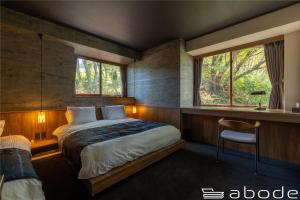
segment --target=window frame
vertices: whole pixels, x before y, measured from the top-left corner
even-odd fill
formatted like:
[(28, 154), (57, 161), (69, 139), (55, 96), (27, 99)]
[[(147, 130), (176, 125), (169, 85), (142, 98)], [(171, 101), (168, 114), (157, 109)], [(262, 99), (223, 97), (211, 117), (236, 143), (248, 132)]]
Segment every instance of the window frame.
[[(123, 97), (124, 87), (122, 84), (122, 94), (120, 95), (103, 95), (102, 92), (102, 78), (101, 74), (102, 70), (102, 63), (116, 66), (120, 67), (120, 71), (122, 67), (127, 67), (126, 65), (109, 61), (98, 59), (93, 58), (81, 55), (76, 55), (76, 68), (77, 66), (77, 61), (79, 58), (91, 61), (100, 63), (100, 67), (99, 72), (100, 72), (99, 79), (99, 94), (83, 94), (85, 93), (80, 94), (76, 94), (76, 87), (74, 87), (74, 91), (75, 97)], [(75, 75), (75, 79), (73, 80), (76, 80), (76, 72)], [(126, 75), (127, 77), (127, 74)], [(74, 82), (75, 84), (75, 81)]]
[(251, 108), (258, 107), (255, 105), (234, 105), (233, 102), (233, 83), (232, 70), (233, 66), (232, 53), (234, 51), (243, 49), (250, 48), (257, 46), (262, 45), (273, 42), (285, 40), (283, 35), (278, 35), (280, 36), (277, 36), (261, 40), (236, 46), (219, 50), (207, 53), (192, 57), (195, 59), (196, 58), (202, 58), (216, 55), (224, 53), (230, 53), (230, 60), (229, 64), (230, 70), (229, 91), (229, 104), (202, 104), (201, 102), (201, 106), (218, 107), (235, 107), (240, 108), (244, 107)]

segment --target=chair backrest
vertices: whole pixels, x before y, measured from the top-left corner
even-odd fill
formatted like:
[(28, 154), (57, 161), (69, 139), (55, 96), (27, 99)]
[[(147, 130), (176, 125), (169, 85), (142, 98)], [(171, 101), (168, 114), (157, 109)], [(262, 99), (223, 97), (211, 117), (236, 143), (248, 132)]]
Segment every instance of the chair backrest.
[(221, 118), (218, 122), (221, 126), (226, 128), (229, 129), (240, 131), (247, 131), (254, 130), (254, 129), (259, 127), (260, 126), (260, 122), (257, 121), (254, 125), (246, 122), (234, 120), (226, 120), (223, 118)]

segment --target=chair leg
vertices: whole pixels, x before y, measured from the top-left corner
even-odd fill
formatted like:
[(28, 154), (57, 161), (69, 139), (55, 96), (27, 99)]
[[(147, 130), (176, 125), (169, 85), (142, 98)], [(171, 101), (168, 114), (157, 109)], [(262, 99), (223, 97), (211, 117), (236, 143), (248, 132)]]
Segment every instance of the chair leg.
[(222, 139), (222, 153), (224, 153), (224, 139)]
[(260, 162), (260, 153), (259, 142), (258, 140), (256, 145), (257, 151), (258, 162), (259, 160)]
[(219, 160), (219, 153), (220, 141), (220, 137), (218, 137), (217, 151), (217, 163)]
[(257, 143), (255, 144), (256, 148), (255, 161), (255, 174), (259, 173), (258, 172), (258, 168), (257, 164), (259, 155), (259, 147)]

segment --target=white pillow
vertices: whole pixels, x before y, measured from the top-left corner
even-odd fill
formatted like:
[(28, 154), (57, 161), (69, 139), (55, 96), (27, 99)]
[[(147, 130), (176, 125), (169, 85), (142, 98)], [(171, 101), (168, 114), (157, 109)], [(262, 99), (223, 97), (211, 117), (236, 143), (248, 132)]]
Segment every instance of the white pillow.
[(65, 114), (66, 118), (67, 118), (68, 124), (75, 125), (91, 122), (93, 122), (97, 120), (96, 117), (96, 111), (95, 107), (67, 107), (67, 110)]
[(102, 113), (103, 119), (110, 120), (119, 119), (123, 119), (127, 118), (125, 112), (124, 105), (118, 105), (114, 106), (109, 106), (101, 107), (101, 111)]
[(1, 136), (4, 128), (5, 122), (5, 120), (0, 120), (0, 136)]
[(31, 144), (29, 140), (25, 137), (21, 135), (11, 135), (7, 136), (4, 136), (0, 138), (0, 140), (1, 146), (0, 144), (0, 149), (11, 148), (16, 148), (25, 150), (29, 152), (31, 151)]

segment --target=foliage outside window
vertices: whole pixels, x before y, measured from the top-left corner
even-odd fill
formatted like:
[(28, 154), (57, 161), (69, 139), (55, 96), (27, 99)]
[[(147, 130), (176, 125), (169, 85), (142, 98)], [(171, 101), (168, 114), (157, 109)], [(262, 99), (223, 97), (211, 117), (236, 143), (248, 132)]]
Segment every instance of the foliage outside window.
[(220, 54), (211, 56), (203, 58), (202, 71), (202, 78), (200, 90), (201, 100), (202, 104), (206, 104), (213, 105), (211, 104), (226, 105), (230, 105), (230, 53), (224, 53)]
[(253, 106), (258, 105), (261, 97), (259, 96), (252, 96), (251, 92), (263, 90), (267, 93), (262, 98), (262, 105), (268, 105), (271, 89), (271, 85), (267, 71), (264, 54), (264, 47), (260, 45), (251, 48), (247, 48), (215, 55), (203, 58), (201, 87), (200, 88), (201, 101), (203, 105), (247, 106)]
[(118, 66), (102, 63), (101, 66), (101, 73), (102, 77), (101, 81), (102, 85), (102, 95), (106, 95), (113, 96), (117, 95), (120, 96), (122, 95), (122, 85), (120, 67)]
[(121, 71), (120, 66), (118, 66), (106, 63), (101, 63), (100, 61), (96, 61), (83, 58), (77, 58), (76, 74), (75, 81), (75, 94), (80, 95), (94, 95), (117, 96), (122, 96), (122, 86)]

